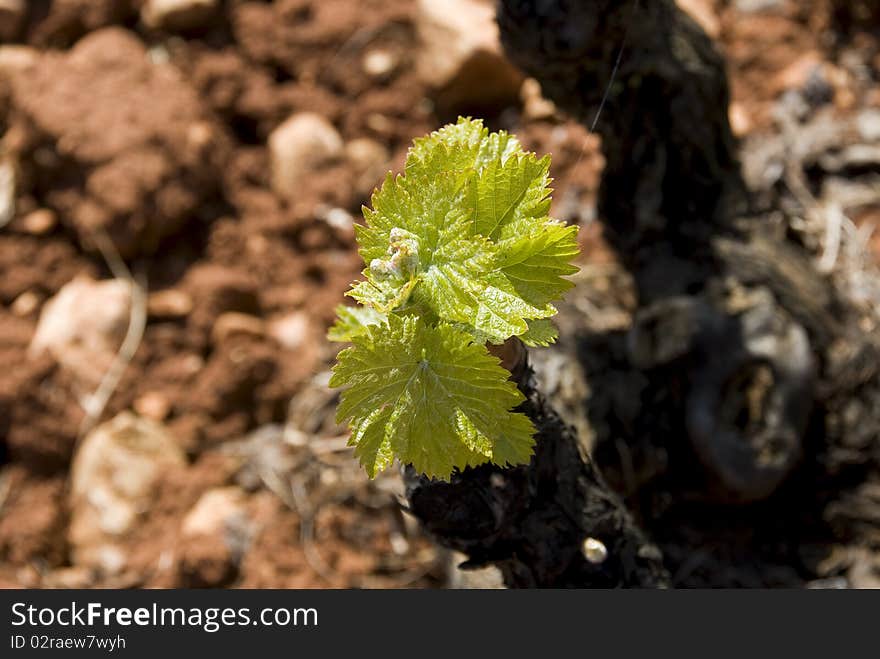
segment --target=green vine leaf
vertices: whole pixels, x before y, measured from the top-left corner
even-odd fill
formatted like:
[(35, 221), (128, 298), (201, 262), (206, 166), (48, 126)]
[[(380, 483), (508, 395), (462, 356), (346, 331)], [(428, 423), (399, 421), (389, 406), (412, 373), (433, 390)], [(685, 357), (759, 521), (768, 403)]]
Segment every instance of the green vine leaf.
[(336, 309), (337, 319), (328, 332), (328, 339), (337, 342), (350, 342), (356, 337), (365, 335), (369, 326), (379, 325), (387, 322), (387, 318), (382, 314), (371, 307), (365, 306), (354, 306), (338, 305)]
[(454, 469), (490, 461), (503, 465), (525, 463), (532, 454), (534, 426), (524, 414), (508, 411), (525, 399), (496, 358), (490, 355), (485, 346), (473, 343), (469, 335), (444, 322), (432, 328), (418, 317), (390, 315), (386, 325), (368, 325), (364, 334), (353, 337), (353, 346), (342, 351), (333, 370), (331, 386), (345, 386), (337, 413), (337, 421), (351, 420), (351, 442), (359, 459), (371, 477), (391, 464), (394, 456), (429, 476), (448, 478)]
[(515, 233), (498, 243), (500, 254), (498, 265), (519, 296), (533, 305), (540, 306), (558, 299), (574, 285), (567, 277), (576, 273), (578, 268), (570, 263), (579, 252), (576, 226), (568, 226), (552, 221), (547, 221), (531, 228), (530, 232)]
[(520, 336), (520, 340), (527, 346), (532, 347), (546, 347), (554, 343), (558, 337), (558, 331), (550, 319), (542, 319), (531, 321), (527, 332)]
[(355, 227), (359, 251), (366, 264), (362, 280), (354, 283), (348, 294), (360, 304), (338, 309), (339, 319), (327, 336), (332, 340), (354, 343), (341, 353), (330, 384), (346, 387), (339, 408), (340, 419), (349, 419), (357, 455), (372, 477), (396, 458), (431, 476), (448, 477), (453, 470), (490, 461), (502, 465), (522, 463), (530, 456), (533, 428), (527, 418), (510, 410), (523, 399), (505, 371), (487, 351), (485, 343), (500, 344), (515, 336), (530, 346), (547, 346), (558, 336), (549, 319), (557, 312), (553, 305), (573, 284), (566, 278), (578, 270), (571, 262), (578, 252), (577, 228), (550, 219), (550, 159), (524, 151), (517, 139), (505, 132), (490, 133), (478, 120), (462, 119), (414, 142), (401, 175), (389, 174), (363, 210), (365, 224)]
[(472, 333), (496, 344), (527, 332), (529, 320), (548, 318), (556, 313), (550, 302), (570, 285), (558, 277), (575, 271), (567, 262), (576, 251), (575, 229), (549, 221), (549, 156), (541, 159), (523, 151), (516, 140), (503, 132), (489, 135), (479, 122), (463, 120), (416, 142), (407, 160), (405, 176), (388, 176), (383, 186), (372, 197), (372, 208), (364, 208), (365, 225), (357, 229), (360, 252), (368, 266), (363, 272), (365, 279), (349, 292), (356, 300), (383, 313), (406, 309), (409, 304), (421, 304), (437, 317), (469, 326)]
[(539, 160), (532, 154), (514, 154), (505, 160), (499, 157), (492, 160), (482, 169), (475, 171), (472, 175), (468, 192), (468, 203), (473, 209), (474, 233), (495, 239), (505, 227), (516, 221), (546, 216), (550, 206), (548, 178), (550, 162), (549, 155)]

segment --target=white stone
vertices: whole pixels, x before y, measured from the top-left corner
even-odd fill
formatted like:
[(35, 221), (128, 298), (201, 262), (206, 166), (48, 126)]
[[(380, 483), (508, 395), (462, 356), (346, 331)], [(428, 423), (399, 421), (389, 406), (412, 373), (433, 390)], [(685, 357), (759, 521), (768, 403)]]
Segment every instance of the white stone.
[(6, 157), (0, 160), (0, 229), (12, 220), (15, 215), (16, 180), (15, 167), (11, 160)]
[(85, 277), (78, 277), (67, 284), (43, 306), (37, 328), (29, 349), (32, 356), (48, 351), (65, 369), (73, 373), (80, 382), (92, 386), (97, 385), (112, 362), (127, 330), (131, 300), (131, 289), (127, 282), (117, 279), (98, 281)]
[(862, 139), (868, 142), (880, 141), (880, 109), (870, 108), (860, 112), (856, 119), (857, 127)]
[(582, 550), (585, 557), (591, 564), (601, 564), (608, 558), (608, 551), (604, 543), (597, 539), (589, 537), (583, 541)]
[(35, 64), (39, 57), (39, 52), (35, 49), (28, 46), (14, 44), (0, 45), (0, 74), (10, 75), (16, 72), (22, 71)]
[(365, 73), (371, 77), (380, 78), (384, 78), (393, 72), (397, 65), (396, 59), (392, 53), (383, 49), (376, 49), (368, 51), (363, 59), (362, 65)]
[(157, 481), (169, 468), (186, 464), (183, 452), (163, 426), (124, 411), (110, 421), (95, 428), (83, 439), (74, 457), (70, 474), (69, 509), (71, 515), (67, 538), (73, 549), (74, 563), (114, 571), (123, 568), (121, 562), (106, 559), (119, 554), (118, 541), (131, 531), (153, 503)]
[(269, 334), (278, 341), (281, 345), (290, 350), (294, 350), (300, 347), (306, 343), (309, 335), (310, 327), (309, 318), (307, 314), (303, 312), (293, 312), (289, 314), (272, 321), (269, 326)]
[(321, 115), (313, 113), (299, 113), (292, 116), (274, 130), (269, 137), (268, 143), (271, 165), (271, 179), (273, 190), (281, 196), (294, 197), (302, 185), (304, 178), (310, 170), (324, 165), (341, 157), (344, 149), (343, 140), (330, 122)]
[(353, 233), (354, 218), (349, 212), (342, 208), (335, 207), (330, 209), (321, 217), (325, 222), (335, 230), (344, 235)]
[(231, 486), (212, 489), (204, 493), (182, 521), (181, 531), (184, 536), (189, 536), (223, 534), (231, 527), (238, 527), (246, 518), (246, 493), (238, 487)]
[(758, 13), (776, 11), (784, 8), (784, 0), (735, 0), (735, 7), (737, 11), (744, 13)]

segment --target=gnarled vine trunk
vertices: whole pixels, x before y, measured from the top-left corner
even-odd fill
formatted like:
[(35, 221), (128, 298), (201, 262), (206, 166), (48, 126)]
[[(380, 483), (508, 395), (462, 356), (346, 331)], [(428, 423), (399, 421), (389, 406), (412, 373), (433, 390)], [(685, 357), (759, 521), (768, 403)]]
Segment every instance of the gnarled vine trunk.
[[(860, 316), (827, 275), (818, 273), (813, 255), (790, 234), (778, 201), (760, 205), (744, 183), (728, 118), (729, 93), (724, 61), (707, 35), (670, 0), (500, 0), (497, 10), (502, 39), (510, 59), (539, 81), (546, 96), (589, 126), (613, 77), (599, 127), (606, 164), (598, 205), (608, 239), (634, 281), (638, 302), (629, 331), (589, 336), (578, 349), (594, 394), (631, 382), (634, 405), (613, 425), (595, 415), (608, 413), (608, 405), (586, 403), (597, 425), (596, 450), (623, 442), (636, 456), (664, 455), (664, 472), (668, 491), (716, 505), (738, 506), (766, 502), (771, 515), (785, 516), (778, 533), (801, 534), (822, 546), (858, 540), (880, 506), (875, 492), (880, 476), (880, 358), (877, 338), (860, 331)], [(414, 512), (441, 543), (465, 551), (475, 564), (496, 562), (510, 586), (644, 586), (664, 583), (657, 555), (604, 484), (590, 459), (573, 449), (578, 443), (528, 381), (528, 411), (541, 429), (536, 456), (530, 466), (507, 470), (484, 468), (462, 472), (451, 484), (428, 483), (410, 473), (409, 496)], [(578, 553), (585, 536), (595, 533), (609, 546), (609, 562), (597, 569)], [(613, 381), (603, 381), (602, 363), (612, 353), (617, 362)], [(630, 483), (625, 494), (635, 499), (652, 486), (647, 482)], [(651, 512), (638, 509), (636, 518), (651, 527)], [(610, 480), (620, 481), (609, 458)]]
[[(446, 546), (468, 555), (467, 566), (477, 567), (492, 563), (500, 569), (506, 584), (512, 587), (654, 587), (666, 585), (668, 579), (659, 550), (638, 529), (616, 495), (606, 485), (572, 429), (564, 424), (535, 387), (531, 371), (524, 359), (514, 371), (521, 390), (528, 398), (519, 409), (531, 418), (537, 429), (535, 454), (530, 464), (504, 469), (491, 464), (454, 474), (449, 483), (429, 480), (408, 466), (405, 473), (410, 510), (431, 534)], [(601, 543), (598, 557), (590, 551), (589, 543)]]

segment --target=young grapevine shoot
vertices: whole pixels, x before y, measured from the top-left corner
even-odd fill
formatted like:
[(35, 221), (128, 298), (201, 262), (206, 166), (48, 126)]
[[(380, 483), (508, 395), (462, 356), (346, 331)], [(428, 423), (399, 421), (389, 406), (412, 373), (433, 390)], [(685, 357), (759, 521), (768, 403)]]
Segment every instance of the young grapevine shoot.
[(571, 262), (578, 252), (577, 229), (550, 218), (549, 158), (525, 152), (514, 137), (504, 132), (490, 133), (479, 120), (462, 119), (414, 142), (407, 156), (404, 174), (388, 176), (363, 210), (366, 224), (356, 227), (359, 252), (368, 266), (348, 294), (359, 303), (355, 306), (340, 306), (329, 339), (353, 344), (340, 352), (329, 385), (344, 388), (336, 416), (340, 422), (348, 420), (356, 455), (371, 477), (397, 460), (431, 477), (448, 478), (454, 470), (489, 462), (504, 466), (526, 463), (533, 452), (535, 428), (525, 415), (512, 410), (525, 399), (486, 344), (501, 344), (515, 336), (528, 346), (548, 346), (558, 336), (550, 319), (557, 311), (551, 304), (573, 285), (566, 277), (578, 270)]

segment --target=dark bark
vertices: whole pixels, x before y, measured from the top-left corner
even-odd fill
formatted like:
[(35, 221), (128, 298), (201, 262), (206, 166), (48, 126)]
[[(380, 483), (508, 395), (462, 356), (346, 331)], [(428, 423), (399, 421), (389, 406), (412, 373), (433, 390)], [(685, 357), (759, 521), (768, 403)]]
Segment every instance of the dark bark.
[[(410, 510), (439, 542), (470, 557), (464, 567), (498, 566), (508, 587), (660, 587), (669, 582), (657, 547), (647, 541), (616, 496), (604, 482), (572, 429), (564, 424), (535, 388), (531, 371), (523, 359), (514, 370), (527, 399), (520, 409), (532, 419), (537, 429), (535, 454), (530, 464), (506, 469), (489, 464), (452, 475), (451, 482), (431, 481), (409, 467), (404, 471)], [(608, 552), (603, 561), (583, 547), (588, 538), (601, 543)]]
[[(880, 354), (877, 340), (859, 330), (859, 315), (828, 277), (816, 271), (814, 255), (786, 231), (784, 203), (760, 204), (744, 183), (728, 119), (729, 92), (723, 59), (701, 29), (670, 0), (499, 0), (498, 19), (506, 52), (526, 73), (538, 79), (546, 96), (590, 127), (625, 43), (623, 56), (598, 125), (606, 165), (598, 202), (608, 238), (632, 276), (638, 301), (629, 331), (580, 334), (578, 351), (592, 391), (587, 406), (600, 463), (645, 524), (661, 541), (677, 583), (763, 585), (794, 585), (816, 573), (793, 548), (800, 539), (814, 554), (873, 533), (880, 454)], [(657, 556), (604, 483), (572, 434), (529, 383), (527, 410), (541, 430), (533, 464), (508, 470), (489, 467), (462, 472), (450, 484), (430, 483), (409, 472), (409, 496), (414, 512), (441, 543), (465, 552), (476, 566), (493, 561), (511, 586), (655, 585), (665, 583)], [(609, 547), (609, 561), (597, 569), (579, 554), (582, 540), (593, 533)], [(698, 564), (735, 575), (691, 578)], [(763, 561), (767, 569), (737, 571), (731, 566)], [(716, 505), (762, 502), (718, 509)], [(622, 446), (631, 464), (623, 467)]]
[[(565, 110), (590, 127), (607, 88), (607, 101), (597, 127), (607, 160), (602, 182), (600, 212), (608, 221), (608, 237), (635, 275), (643, 305), (702, 282), (715, 257), (709, 248), (709, 239), (720, 231), (736, 233), (730, 222), (730, 211), (744, 204), (744, 188), (736, 165), (735, 146), (727, 117), (729, 93), (723, 60), (708, 37), (669, 0), (504, 0), (499, 3), (498, 20), (508, 57), (539, 81), (545, 94)], [(625, 50), (613, 83), (608, 90), (621, 49)]]
[(875, 30), (880, 19), (880, 0), (833, 0), (833, 14), (839, 26), (845, 30), (856, 30), (860, 29)]
[[(804, 542), (816, 547), (876, 543), (877, 493), (880, 468), (880, 342), (870, 320), (815, 265), (817, 258), (790, 229), (789, 209), (802, 216), (810, 212), (793, 193), (756, 194), (744, 184), (727, 116), (729, 93), (723, 60), (709, 39), (671, 0), (500, 0), (499, 23), (507, 54), (540, 82), (546, 96), (586, 124), (591, 125), (625, 40), (623, 57), (598, 125), (606, 164), (598, 205), (608, 238), (631, 275), (638, 295), (633, 325), (627, 332), (582, 333), (578, 350), (592, 392), (587, 411), (596, 433), (596, 456), (606, 474), (661, 543), (669, 567), (691, 559), (682, 545), (709, 547), (712, 554), (725, 553), (742, 538), (751, 538), (739, 555), (741, 564), (765, 559), (790, 571), (784, 579), (767, 571), (743, 579), (743, 584), (798, 583), (793, 566), (801, 560), (778, 549)], [(717, 503), (761, 502), (749, 507), (717, 508)], [(814, 567), (804, 564), (798, 568), (808, 580)], [(715, 533), (713, 541), (693, 539)]]
[[(675, 443), (669, 432), (683, 436), (706, 471), (706, 484), (720, 497), (735, 501), (761, 500), (776, 492), (801, 462), (811, 419), (829, 389), (840, 390), (846, 380), (829, 374), (830, 347), (846, 334), (856, 347), (871, 343), (845, 328), (854, 318), (828, 279), (816, 272), (811, 253), (773, 232), (772, 212), (756, 210), (743, 181), (728, 120), (729, 94), (724, 62), (711, 41), (672, 0), (501, 0), (498, 19), (508, 56), (540, 82), (547, 97), (588, 125), (593, 120), (625, 40), (625, 52), (598, 125), (606, 163), (599, 204), (609, 240), (634, 278), (639, 305), (626, 342), (627, 361), (647, 380), (640, 416), (667, 419), (667, 425), (652, 430), (641, 427), (656, 445)], [(652, 401), (659, 401), (663, 409), (650, 409)]]

